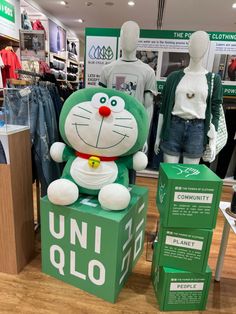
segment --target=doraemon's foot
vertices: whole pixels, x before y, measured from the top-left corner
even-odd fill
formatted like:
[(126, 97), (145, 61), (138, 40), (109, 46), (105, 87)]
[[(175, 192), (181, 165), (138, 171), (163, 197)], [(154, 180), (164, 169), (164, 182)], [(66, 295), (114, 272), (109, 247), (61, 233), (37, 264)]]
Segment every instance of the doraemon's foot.
[(79, 195), (79, 190), (76, 184), (69, 180), (65, 179), (60, 179), (53, 181), (49, 186), (47, 192), (48, 197), (51, 203), (58, 205), (69, 205), (73, 203), (78, 199)]
[(129, 205), (130, 199), (131, 198), (130, 193), (126, 187), (122, 185), (117, 183), (112, 183), (114, 184), (109, 184), (103, 187), (100, 191), (98, 197), (98, 199), (103, 209), (110, 210), (123, 210)]

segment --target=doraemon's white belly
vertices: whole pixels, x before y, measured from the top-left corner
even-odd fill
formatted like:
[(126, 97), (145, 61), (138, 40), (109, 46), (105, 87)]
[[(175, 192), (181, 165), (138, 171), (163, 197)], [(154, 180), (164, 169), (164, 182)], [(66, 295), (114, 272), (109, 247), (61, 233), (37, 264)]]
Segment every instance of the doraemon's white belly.
[(106, 162), (102, 160), (98, 168), (93, 168), (88, 164), (88, 160), (83, 158), (77, 157), (73, 162), (71, 166), (70, 173), (75, 182), (82, 187), (89, 189), (95, 190), (100, 189), (104, 186), (108, 184), (112, 183), (116, 180), (118, 173), (118, 167), (114, 161)]

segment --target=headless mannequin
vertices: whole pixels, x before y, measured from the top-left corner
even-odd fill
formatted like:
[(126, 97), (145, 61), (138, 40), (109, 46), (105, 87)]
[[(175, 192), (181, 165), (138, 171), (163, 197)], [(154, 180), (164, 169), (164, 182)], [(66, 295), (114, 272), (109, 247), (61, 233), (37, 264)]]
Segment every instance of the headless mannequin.
[[(187, 69), (191, 72), (195, 73), (202, 72), (205, 70), (202, 66), (203, 57), (206, 53), (208, 49), (209, 43), (209, 37), (207, 33), (203, 31), (195, 31), (191, 36), (189, 42), (189, 48), (190, 62)], [(154, 148), (155, 153), (158, 154), (159, 150), (160, 141), (160, 137), (163, 124), (163, 115), (159, 113), (158, 126), (156, 136), (156, 140)], [(178, 163), (181, 156), (175, 156), (164, 153), (164, 162), (171, 163)], [(209, 141), (209, 145), (215, 146), (215, 130), (213, 124), (208, 134), (208, 136), (213, 139)], [(198, 164), (201, 158), (191, 158), (184, 156), (183, 163), (190, 164)]]
[[(140, 29), (137, 23), (132, 21), (127, 21), (122, 25), (120, 35), (120, 43), (122, 51), (122, 55), (121, 60), (127, 62), (127, 65), (131, 66), (133, 61), (133, 65), (137, 60), (136, 54), (138, 42), (139, 39)], [(149, 90), (142, 95), (143, 99), (141, 102), (143, 103), (146, 109), (148, 115), (149, 129), (151, 123), (153, 112), (153, 95)], [(107, 81), (104, 76), (102, 71), (101, 76), (102, 81), (100, 85), (104, 85), (107, 87), (111, 87), (107, 83)], [(154, 83), (152, 88), (154, 93), (156, 92), (155, 85), (156, 83), (154, 71), (153, 72), (153, 79)], [(143, 152), (147, 152), (148, 148), (147, 141), (143, 148)], [(136, 97), (139, 101), (141, 100)], [(151, 72), (151, 67), (150, 70)]]

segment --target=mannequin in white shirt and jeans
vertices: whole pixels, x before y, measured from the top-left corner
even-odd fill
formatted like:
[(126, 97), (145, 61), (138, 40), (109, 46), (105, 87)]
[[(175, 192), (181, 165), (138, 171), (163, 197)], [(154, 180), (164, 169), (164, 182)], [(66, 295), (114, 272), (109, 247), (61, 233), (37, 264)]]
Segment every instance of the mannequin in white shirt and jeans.
[[(208, 84), (206, 75), (208, 72), (202, 65), (203, 58), (208, 49), (210, 40), (208, 34), (203, 31), (197, 31), (192, 34), (189, 41), (189, 48), (190, 62), (187, 68), (185, 68), (183, 76), (177, 86), (175, 92), (174, 106), (173, 106), (171, 114), (171, 127), (174, 120), (184, 123), (186, 128), (188, 127), (187, 123), (194, 125), (194, 123), (200, 123), (199, 127), (202, 139), (201, 147), (203, 148), (203, 139), (204, 125), (206, 117), (205, 115), (207, 106), (207, 101), (209, 94)], [(161, 141), (161, 134), (164, 121), (162, 112), (159, 116), (156, 139), (154, 150), (157, 155), (159, 151), (159, 147), (160, 145), (164, 153), (164, 162), (171, 163), (178, 163), (180, 158), (181, 153), (177, 151), (179, 143), (175, 147), (175, 142), (171, 142), (171, 138)], [(190, 164), (198, 164), (203, 153), (203, 150), (200, 152), (191, 154), (191, 147), (194, 136), (191, 140), (191, 134), (185, 134), (181, 138), (182, 139), (188, 138), (189, 148), (185, 151), (183, 147), (183, 163)], [(214, 160), (215, 156), (216, 136), (216, 131), (214, 125), (210, 122), (210, 128), (207, 134), (213, 154), (212, 159)], [(172, 133), (173, 139), (175, 136), (175, 129)], [(168, 130), (170, 135), (172, 130)]]
[[(140, 31), (140, 29), (137, 23), (132, 21), (127, 21), (122, 25), (120, 35), (120, 43), (122, 51), (122, 57), (119, 59), (105, 66), (102, 71), (100, 79), (99, 85), (104, 87), (117, 89), (125, 92), (136, 98), (138, 100), (145, 106), (148, 116), (149, 124), (149, 129), (151, 123), (153, 112), (153, 94), (156, 94), (156, 79), (154, 70), (148, 65), (137, 59), (136, 54)], [(148, 149), (147, 141), (142, 149), (146, 153)]]

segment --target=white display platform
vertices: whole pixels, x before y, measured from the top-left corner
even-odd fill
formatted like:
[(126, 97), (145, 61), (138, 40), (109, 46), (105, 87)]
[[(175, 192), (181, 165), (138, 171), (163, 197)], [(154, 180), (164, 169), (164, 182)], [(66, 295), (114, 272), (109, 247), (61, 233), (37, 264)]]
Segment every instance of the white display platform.
[(14, 125), (7, 124), (0, 128), (0, 135), (9, 135), (15, 133), (22, 132), (20, 131), (28, 130), (29, 128), (28, 126)]

